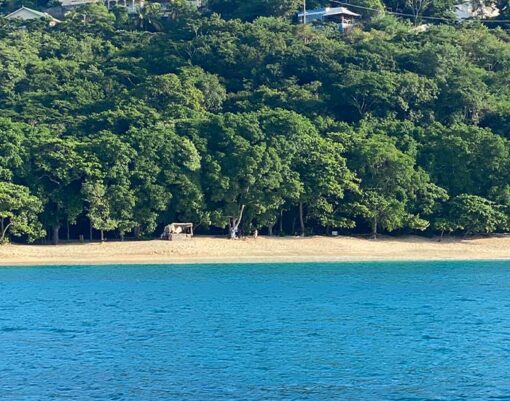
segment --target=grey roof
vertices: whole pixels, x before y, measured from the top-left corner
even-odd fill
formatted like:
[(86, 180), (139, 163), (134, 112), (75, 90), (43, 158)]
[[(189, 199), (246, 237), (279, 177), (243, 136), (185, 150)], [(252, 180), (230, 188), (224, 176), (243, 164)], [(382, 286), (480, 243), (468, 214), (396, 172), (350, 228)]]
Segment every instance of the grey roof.
[(22, 6), (22, 7), (14, 11), (7, 15), (6, 14), (6, 18), (10, 19), (15, 18), (17, 14), (24, 10), (34, 15), (35, 16), (42, 18), (49, 18), (57, 22), (61, 22), (47, 13), (38, 11), (24, 6)]
[[(327, 16), (342, 15), (346, 15), (354, 17), (360, 17), (360, 14), (355, 13), (344, 7), (327, 7), (325, 8), (317, 9), (313, 9), (305, 12), (307, 16)], [(298, 13), (298, 17), (303, 17), (304, 12)]]
[(7, 15), (6, 14), (6, 18), (12, 17), (16, 15), (18, 13), (23, 10), (25, 10), (37, 16), (42, 17), (46, 17), (45, 13), (39, 11), (23, 6), (22, 7), (14, 11)]

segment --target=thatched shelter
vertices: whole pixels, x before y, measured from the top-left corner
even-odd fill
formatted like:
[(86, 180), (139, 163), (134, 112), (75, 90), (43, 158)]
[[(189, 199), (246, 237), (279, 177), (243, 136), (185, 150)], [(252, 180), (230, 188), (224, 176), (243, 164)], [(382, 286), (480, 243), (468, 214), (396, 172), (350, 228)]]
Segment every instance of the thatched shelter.
[(164, 227), (164, 231), (161, 236), (161, 239), (173, 241), (178, 240), (190, 240), (193, 236), (193, 223), (173, 223)]

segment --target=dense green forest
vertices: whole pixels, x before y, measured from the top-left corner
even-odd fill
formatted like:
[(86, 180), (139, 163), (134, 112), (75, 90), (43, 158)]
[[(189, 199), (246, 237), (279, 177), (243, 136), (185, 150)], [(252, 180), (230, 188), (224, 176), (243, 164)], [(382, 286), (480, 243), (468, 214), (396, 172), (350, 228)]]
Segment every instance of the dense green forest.
[(253, 11), (241, 9), (246, 2), (212, 0), (212, 13), (202, 14), (184, 3), (171, 3), (165, 13), (153, 2), (137, 16), (128, 16), (123, 8), (108, 12), (104, 6), (90, 5), (75, 10), (53, 29), (43, 20), (19, 23), (0, 18), (0, 240), (32, 241), (42, 237), (88, 236), (88, 225), (112, 238), (158, 236), (163, 225), (173, 221), (193, 221), (204, 232), (222, 233), (257, 230), (270, 234), (323, 234), (335, 229), (343, 233), (423, 233), (429, 235), (451, 232), (469, 234), (510, 230), (510, 36), (504, 27), (489, 28), (478, 23), (429, 25), (426, 30), (416, 30), (413, 24), (385, 14), (366, 16), (358, 27), (343, 35), (334, 25), (319, 29), (295, 24), (291, 17), (296, 1), (277, 1), (281, 9), (268, 9), (265, 16), (254, 18)]

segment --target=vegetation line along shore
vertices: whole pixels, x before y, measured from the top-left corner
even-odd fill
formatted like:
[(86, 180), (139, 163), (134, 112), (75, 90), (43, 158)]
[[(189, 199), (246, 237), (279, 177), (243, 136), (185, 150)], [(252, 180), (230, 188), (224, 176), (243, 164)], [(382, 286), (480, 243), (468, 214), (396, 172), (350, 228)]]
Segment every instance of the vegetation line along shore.
[[(59, 239), (157, 237), (165, 224), (175, 221), (193, 222), (200, 233), (253, 233), (287, 235), (343, 233), (464, 234), (507, 232), (510, 228), (510, 37), (505, 26), (435, 24), (420, 25), (419, 14), (410, 22), (383, 14), (367, 13), (346, 33), (333, 24), (298, 24), (293, 20), (301, 1), (211, 1), (207, 13), (183, 1), (170, 2), (163, 8), (154, 4), (134, 16), (121, 7), (110, 10), (97, 3), (75, 8), (54, 26), (43, 19), (16, 21), (0, 17), (0, 241), (30, 242), (45, 237), (57, 243)], [(433, 1), (420, 14), (440, 17), (451, 11), (450, 3)], [(390, 1), (380, 3), (375, 0), (354, 3), (372, 8), (399, 8)], [(310, 6), (327, 6), (329, 2), (310, 2)]]

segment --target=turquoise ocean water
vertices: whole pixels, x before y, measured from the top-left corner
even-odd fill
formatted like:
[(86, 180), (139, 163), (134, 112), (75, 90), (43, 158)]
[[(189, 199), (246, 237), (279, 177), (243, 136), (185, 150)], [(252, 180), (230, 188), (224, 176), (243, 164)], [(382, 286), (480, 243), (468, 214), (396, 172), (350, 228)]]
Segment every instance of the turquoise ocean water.
[(219, 265), (172, 266), (30, 267), (0, 268), (0, 401), (90, 400), (174, 400), (178, 401), (271, 400), (510, 400), (510, 262), (445, 262), (413, 263), (400, 263)]

